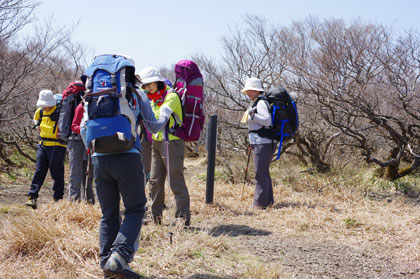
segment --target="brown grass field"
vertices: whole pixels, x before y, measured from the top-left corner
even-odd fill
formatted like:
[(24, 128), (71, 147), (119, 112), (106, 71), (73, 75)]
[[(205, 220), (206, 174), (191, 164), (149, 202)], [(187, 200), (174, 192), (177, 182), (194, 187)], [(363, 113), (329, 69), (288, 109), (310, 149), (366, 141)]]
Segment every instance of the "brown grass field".
[[(205, 205), (206, 173), (206, 162), (204, 158), (186, 160), (186, 177), (191, 197), (192, 227), (186, 230), (179, 227), (172, 228), (168, 227), (170, 208), (164, 212), (164, 225), (159, 226), (151, 224), (142, 226), (140, 248), (131, 264), (132, 268), (147, 278), (205, 278), (209, 279), (264, 278), (420, 278), (420, 203), (418, 199), (408, 197), (395, 190), (396, 186), (414, 187), (419, 185), (419, 175), (405, 178), (398, 182), (389, 182), (375, 177), (375, 172), (368, 168), (343, 170), (326, 175), (302, 172), (303, 168), (295, 164), (287, 164), (287, 157), (272, 165), (275, 201), (274, 206), (263, 211), (252, 209), (253, 186), (240, 183), (234, 184), (225, 183), (224, 170), (219, 166), (216, 171), (214, 204)], [(45, 278), (102, 278), (98, 257), (98, 231), (100, 215), (99, 206), (70, 202), (66, 200), (56, 203), (47, 198), (52, 183), (49, 179), (40, 194), (42, 198), (37, 210), (23, 207), (29, 181), (29, 175), (26, 180), (12, 182), (2, 179), (0, 197), (0, 279)], [(237, 162), (238, 177), (243, 177), (243, 162)], [(170, 244), (168, 233), (172, 230), (174, 243)], [(19, 192), (18, 198), (8, 199), (15, 191)]]

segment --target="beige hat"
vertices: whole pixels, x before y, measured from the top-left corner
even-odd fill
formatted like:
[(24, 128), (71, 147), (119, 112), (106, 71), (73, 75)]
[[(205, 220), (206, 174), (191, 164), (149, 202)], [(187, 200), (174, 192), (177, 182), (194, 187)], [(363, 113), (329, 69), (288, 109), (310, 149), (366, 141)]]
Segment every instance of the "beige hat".
[(241, 91), (241, 93), (246, 95), (246, 91), (249, 90), (254, 90), (258, 91), (263, 92), (264, 90), (262, 86), (262, 82), (257, 78), (248, 78), (245, 82), (245, 86)]
[(51, 107), (56, 105), (56, 100), (52, 91), (50, 90), (41, 90), (39, 94), (39, 98), (36, 105), (38, 107)]
[(161, 77), (160, 73), (156, 68), (152, 67), (146, 67), (140, 71), (139, 75), (141, 79), (141, 83), (144, 84), (148, 84), (154, 82), (163, 81), (162, 77)]

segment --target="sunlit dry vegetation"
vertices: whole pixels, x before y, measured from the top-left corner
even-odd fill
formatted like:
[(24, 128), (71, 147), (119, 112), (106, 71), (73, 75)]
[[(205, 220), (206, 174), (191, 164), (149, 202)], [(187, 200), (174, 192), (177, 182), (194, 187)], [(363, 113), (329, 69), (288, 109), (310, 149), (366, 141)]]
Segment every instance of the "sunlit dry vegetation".
[[(164, 212), (164, 226), (149, 224), (142, 227), (140, 247), (132, 264), (133, 268), (148, 278), (290, 278), (299, 274), (316, 276), (321, 271), (304, 269), (300, 271), (289, 262), (292, 257), (299, 263), (312, 268), (315, 262), (332, 257), (338, 252), (342, 260), (348, 258), (352, 261), (365, 261), (372, 266), (363, 273), (372, 272), (385, 276), (390, 275), (413, 274), (420, 266), (420, 254), (419, 249), (420, 217), (418, 200), (407, 198), (386, 180), (375, 178), (375, 172), (367, 168), (362, 172), (349, 169), (326, 174), (303, 172), (304, 168), (285, 163), (292, 159), (286, 156), (284, 161), (272, 164), (272, 171), (275, 182), (275, 205), (265, 211), (256, 211), (252, 209), (253, 186), (241, 183), (230, 184), (223, 181), (223, 176), (216, 178), (214, 204), (205, 205), (205, 158), (188, 159), (186, 163), (189, 190), (191, 194), (192, 226), (188, 231), (178, 227), (168, 227), (170, 208)], [(17, 205), (4, 205), (1, 210), (0, 259), (2, 266), (0, 278), (102, 278), (98, 263), (98, 234), (100, 211), (98, 206), (63, 201), (58, 203), (46, 203), (41, 205), (39, 210), (30, 210)], [(347, 270), (323, 268), (331, 276)], [(298, 251), (312, 251), (313, 257), (306, 260)], [(407, 176), (405, 183), (415, 185), (419, 178)], [(173, 232), (173, 240), (170, 244), (169, 232)], [(355, 275), (362, 271), (355, 269)], [(244, 162), (236, 162), (241, 167)], [(221, 173), (221, 164), (217, 168)], [(377, 255), (383, 255), (380, 261)]]

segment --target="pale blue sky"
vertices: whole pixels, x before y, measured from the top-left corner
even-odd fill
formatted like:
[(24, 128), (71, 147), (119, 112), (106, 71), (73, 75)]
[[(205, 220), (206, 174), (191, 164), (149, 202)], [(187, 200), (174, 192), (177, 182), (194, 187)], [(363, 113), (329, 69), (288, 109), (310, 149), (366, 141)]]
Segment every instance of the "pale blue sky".
[(349, 20), (358, 17), (373, 23), (381, 23), (393, 26), (396, 31), (411, 29), (420, 31), (420, 22), (418, 14), (420, 10), (420, 0), (349, 0), (343, 1), (335, 0), (230, 0), (214, 0), (210, 1), (200, 0), (152, 0), (148, 1), (124, 0), (117, 1), (101, 0), (74, 0), (70, 1), (54, 0), (42, 0), (42, 4), (36, 11), (37, 18), (42, 19), (54, 16), (56, 25), (63, 26), (71, 26), (80, 21), (74, 34), (73, 39), (95, 50), (95, 54), (108, 53), (117, 53), (126, 54), (135, 58), (137, 70), (149, 66), (169, 66), (196, 53), (202, 53), (216, 58), (222, 53), (222, 47), (220, 41), (221, 36), (230, 34), (229, 28), (237, 24), (243, 24), (243, 16), (247, 14), (263, 16), (272, 24), (288, 25), (294, 20), (303, 19), (310, 15), (322, 18), (341, 18)]

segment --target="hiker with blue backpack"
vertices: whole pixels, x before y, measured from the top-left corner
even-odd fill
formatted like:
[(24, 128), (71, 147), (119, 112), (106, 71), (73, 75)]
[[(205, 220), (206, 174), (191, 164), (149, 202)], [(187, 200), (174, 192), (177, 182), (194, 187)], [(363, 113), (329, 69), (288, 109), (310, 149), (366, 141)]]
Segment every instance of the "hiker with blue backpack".
[[(145, 180), (141, 156), (141, 147), (137, 130), (139, 122), (143, 122), (148, 130), (155, 133), (162, 129), (170, 117), (171, 111), (164, 109), (157, 120), (155, 116), (145, 93), (136, 87), (135, 68), (134, 62), (131, 58), (120, 55), (102, 55), (95, 57), (93, 62), (86, 70), (82, 78), (87, 90), (84, 96), (84, 111), (80, 132), (86, 147), (90, 150), (96, 187), (96, 191), (102, 214), (99, 233), (100, 247), (100, 266), (104, 273), (104, 278), (142, 278), (129, 267), (137, 249), (140, 232), (145, 212), (146, 199), (145, 190)], [(125, 210), (124, 218), (120, 218), (120, 196), (122, 199)]]
[(64, 191), (64, 162), (66, 150), (66, 142), (61, 140), (57, 136), (57, 129), (59, 114), (59, 109), (57, 106), (57, 102), (52, 91), (50, 90), (42, 90), (39, 94), (39, 98), (37, 102), (37, 106), (38, 108), (35, 113), (33, 119), (35, 123), (35, 127), (39, 126), (40, 134), (40, 139), (37, 151), (36, 167), (27, 200), (25, 204), (26, 205), (35, 209), (37, 208), (37, 200), (39, 196), (39, 192), (45, 180), (48, 170), (50, 170), (50, 173), (54, 181), (53, 190), (54, 192), (53, 197), (55, 202), (63, 199)]
[(140, 70), (140, 79), (144, 89), (151, 100), (151, 105), (157, 119), (168, 112), (170, 117), (165, 130), (153, 134), (152, 151), (152, 158), (150, 179), (151, 195), (152, 203), (151, 207), (153, 220), (155, 224), (161, 224), (162, 220), (162, 214), (164, 207), (164, 192), (165, 181), (167, 174), (170, 182), (170, 187), (175, 197), (175, 217), (182, 226), (190, 226), (190, 198), (184, 175), (184, 163), (185, 141), (177, 136), (168, 133), (169, 127), (173, 127), (177, 121), (182, 123), (183, 116), (180, 97), (165, 83), (158, 70), (152, 67), (148, 67)]
[(249, 97), (252, 101), (251, 106), (245, 113), (242, 122), (248, 123), (249, 135), (249, 142), (254, 154), (255, 182), (256, 181), (253, 206), (257, 209), (265, 209), (274, 203), (272, 182), (269, 169), (271, 161), (278, 143), (278, 151), (276, 159), (280, 158), (283, 143), (288, 140), (292, 139), (298, 128), (298, 115), (296, 103), (288, 93), (286, 89), (280, 86), (275, 86), (265, 93), (260, 80), (256, 78), (248, 78), (241, 92)]
[(249, 143), (253, 152), (253, 159), (255, 171), (255, 186), (253, 206), (256, 209), (264, 209), (273, 204), (274, 203), (272, 182), (269, 168), (277, 143), (272, 141), (273, 140), (261, 136), (254, 132), (262, 128), (271, 126), (272, 118), (266, 102), (262, 101), (264, 94), (264, 90), (262, 86), (262, 82), (256, 78), (248, 78), (245, 83), (245, 85), (241, 92), (249, 97), (252, 102), (251, 107), (245, 112), (247, 116), (247, 121), (249, 132)]

